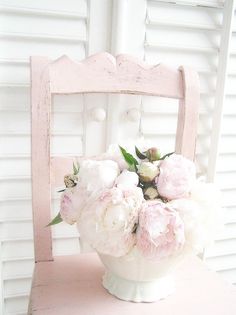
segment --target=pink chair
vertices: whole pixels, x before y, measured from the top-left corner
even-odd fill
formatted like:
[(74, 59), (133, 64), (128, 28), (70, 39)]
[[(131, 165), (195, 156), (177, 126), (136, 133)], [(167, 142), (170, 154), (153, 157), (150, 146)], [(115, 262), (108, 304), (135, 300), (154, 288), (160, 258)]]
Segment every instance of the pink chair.
[(115, 58), (107, 53), (101, 53), (90, 57), (79, 63), (75, 62), (64, 56), (55, 61), (51, 62), (45, 57), (31, 57), (31, 92), (32, 114), (32, 180), (35, 262), (35, 266), (28, 314), (57, 315), (96, 315), (167, 314), (185, 314), (230, 315), (236, 314), (236, 291), (213, 272), (208, 270), (200, 259), (192, 257), (182, 264), (177, 274), (177, 292), (165, 300), (148, 304), (143, 303), (137, 304), (120, 301), (105, 291), (101, 284), (101, 279), (104, 269), (95, 253), (67, 256), (61, 256), (53, 258), (51, 229), (45, 227), (51, 219), (50, 209), (52, 184), (57, 184), (72, 167), (72, 159), (58, 158), (50, 158), (50, 120), (51, 94), (92, 93), (118, 93), (152, 95), (180, 99), (175, 151), (193, 160), (195, 155), (195, 149), (199, 102), (200, 101), (198, 76), (194, 71), (186, 67), (182, 67), (178, 70), (169, 69), (163, 65), (149, 66), (131, 56), (121, 55)]

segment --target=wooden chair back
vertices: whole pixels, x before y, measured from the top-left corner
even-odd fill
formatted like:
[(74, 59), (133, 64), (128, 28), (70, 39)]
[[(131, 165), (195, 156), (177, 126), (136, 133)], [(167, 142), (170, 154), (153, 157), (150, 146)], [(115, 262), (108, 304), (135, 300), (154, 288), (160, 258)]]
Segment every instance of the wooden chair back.
[(197, 73), (190, 68), (182, 66), (177, 70), (169, 68), (162, 64), (150, 66), (135, 58), (127, 55), (120, 55), (115, 58), (107, 53), (101, 53), (90, 57), (81, 62), (75, 62), (65, 56), (51, 62), (48, 58), (35, 56), (31, 58), (31, 90), (32, 130), (32, 194), (35, 254), (35, 262), (53, 260), (52, 249), (52, 240), (51, 229), (45, 227), (51, 219), (51, 188), (52, 182), (56, 183), (58, 178), (71, 169), (72, 158), (55, 157), (51, 159), (50, 147), (51, 94), (96, 93), (112, 93), (135, 94), (158, 96), (170, 98), (175, 98), (179, 100), (179, 107), (175, 151), (190, 159), (194, 160), (197, 130), (198, 111), (200, 99), (199, 92), (199, 82)]

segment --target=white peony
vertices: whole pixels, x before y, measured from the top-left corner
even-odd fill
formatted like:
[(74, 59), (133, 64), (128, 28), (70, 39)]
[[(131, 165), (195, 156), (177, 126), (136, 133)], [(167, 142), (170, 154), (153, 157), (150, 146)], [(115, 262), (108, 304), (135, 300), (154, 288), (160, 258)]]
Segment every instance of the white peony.
[(132, 188), (138, 185), (139, 181), (139, 177), (138, 176), (135, 172), (131, 172), (127, 170), (124, 170), (116, 179), (115, 183), (117, 187), (126, 189), (131, 188)]
[(120, 150), (120, 147), (116, 144), (111, 144), (108, 149), (106, 153), (103, 156), (104, 159), (107, 159), (115, 161), (118, 165), (120, 170), (122, 171), (123, 170), (128, 169), (128, 167), (129, 167), (122, 154)]
[(179, 214), (184, 223), (185, 243), (186, 249), (192, 250), (196, 253), (202, 252), (205, 246), (205, 239), (206, 231), (204, 231), (205, 227), (202, 224), (202, 213), (203, 209), (194, 201), (190, 199), (186, 199), (182, 198), (183, 199), (176, 199), (169, 202), (168, 201), (168, 205), (175, 209)]
[(222, 231), (224, 225), (223, 218), (223, 213), (221, 203), (221, 193), (219, 189), (215, 184), (211, 183), (207, 183), (197, 180), (192, 188), (190, 198), (196, 202), (202, 210), (202, 224), (206, 230), (205, 245), (210, 245), (218, 233)]
[[(127, 152), (131, 154), (138, 160), (140, 160), (136, 156), (135, 150), (135, 146), (142, 152), (143, 152), (154, 146), (154, 142), (147, 140), (142, 137), (139, 137), (141, 138), (135, 140), (131, 139), (121, 141), (120, 144)], [(118, 163), (120, 170), (128, 169), (129, 166), (125, 160), (120, 150), (120, 148), (118, 144), (111, 144), (108, 148), (107, 152), (102, 155), (102, 158), (112, 160)]]
[(110, 189), (105, 189), (99, 197), (87, 207), (84, 209), (78, 222), (78, 227), (81, 238), (90, 244), (96, 250), (101, 253), (118, 257), (125, 255), (132, 249), (135, 244), (136, 239), (134, 233), (132, 233), (138, 221), (139, 210), (143, 201), (142, 189), (135, 187), (131, 190), (123, 190), (117, 187), (114, 187)]
[(101, 190), (105, 188), (111, 188), (114, 184), (115, 180), (120, 173), (118, 165), (116, 162), (109, 160), (103, 160), (99, 161), (95, 160), (85, 160), (80, 164), (80, 168), (78, 182), (78, 187), (90, 191), (97, 191)]
[(222, 225), (221, 220), (220, 194), (215, 185), (198, 181), (196, 181), (192, 189), (191, 194), (189, 198), (182, 198), (170, 201), (168, 204), (174, 208), (179, 212), (180, 216), (184, 222), (185, 230), (186, 245), (193, 250), (198, 253), (203, 251), (205, 247), (210, 245), (216, 236)]

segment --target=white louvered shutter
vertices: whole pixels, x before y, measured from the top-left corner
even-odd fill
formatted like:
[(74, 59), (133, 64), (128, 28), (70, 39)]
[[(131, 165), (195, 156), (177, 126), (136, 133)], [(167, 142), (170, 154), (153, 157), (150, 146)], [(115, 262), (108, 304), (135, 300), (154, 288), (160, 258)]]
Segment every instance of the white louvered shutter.
[[(211, 164), (212, 160), (217, 165), (215, 179), (222, 191), (223, 204), (226, 208), (224, 214), (227, 221), (225, 228), (217, 238), (215, 245), (206, 250), (206, 260), (209, 266), (223, 275), (231, 282), (236, 283), (236, 232), (235, 215), (236, 191), (235, 153), (236, 139), (234, 99), (235, 90), (235, 57), (236, 39), (234, 31), (231, 39), (231, 29), (229, 23), (231, 5), (225, 7), (222, 1), (150, 1), (147, 4), (146, 37), (144, 55), (147, 61), (153, 63), (163, 62), (175, 66), (182, 64), (194, 67), (199, 72), (201, 99), (198, 136), (196, 154), (197, 170), (199, 175), (209, 175), (209, 179), (213, 178), (214, 170)], [(167, 106), (155, 106), (155, 100), (150, 108), (150, 101), (146, 101), (143, 107), (143, 133), (150, 137), (155, 137), (158, 144), (160, 139), (164, 146), (170, 150), (170, 145), (173, 147), (177, 107), (168, 102)], [(217, 136), (214, 137), (214, 128), (220, 128), (220, 118), (215, 116), (222, 114), (214, 107), (221, 105), (215, 101), (222, 93), (219, 81), (227, 84), (225, 101), (223, 105), (223, 117), (221, 133), (221, 141), (219, 145), (219, 159), (215, 162), (216, 156), (211, 154), (213, 148), (217, 143)], [(225, 57), (224, 51), (231, 44), (231, 48), (228, 76), (224, 78), (224, 69), (220, 68), (221, 58)], [(228, 33), (230, 40), (224, 40)], [(227, 59), (223, 63), (223, 68), (226, 64)]]
[[(236, 220), (235, 179), (236, 136), (235, 121), (236, 113), (234, 105), (235, 97), (236, 52), (235, 25), (229, 41), (222, 40), (230, 29), (230, 25), (224, 21), (223, 17), (230, 17), (230, 12), (226, 10), (223, 1), (210, 0), (194, 1), (109, 0), (70, 0), (66, 1), (44, 0), (38, 2), (27, 0), (0, 1), (1, 18), (0, 29), (0, 177), (0, 265), (0, 291), (2, 295), (0, 302), (0, 314), (26, 314), (33, 262), (33, 252), (30, 179), (30, 139), (29, 68), (28, 57), (33, 54), (46, 55), (54, 59), (65, 53), (78, 60), (98, 51), (107, 50), (115, 54), (122, 52), (136, 55), (151, 63), (163, 62), (175, 66), (186, 64), (194, 67), (199, 71), (201, 84), (201, 104), (197, 156), (198, 174), (214, 177), (215, 154), (211, 154), (213, 144), (217, 143), (218, 133), (212, 131), (212, 124), (220, 124), (219, 115), (213, 115), (218, 82), (225, 82), (224, 69), (218, 70), (220, 52), (231, 45), (227, 76), (226, 98), (224, 103), (220, 145), (215, 178), (223, 189), (223, 195), (227, 225), (214, 246), (205, 252), (210, 267), (220, 272), (231, 282), (235, 282), (236, 254), (236, 245), (235, 224)], [(143, 134), (147, 138), (156, 142), (165, 152), (172, 151), (177, 118), (177, 102), (160, 98), (125, 96), (108, 98), (96, 95), (87, 97), (71, 96), (55, 97), (53, 108), (53, 143), (52, 150), (54, 154), (93, 154), (103, 150), (106, 144), (117, 139)], [(78, 246), (76, 230), (65, 224), (53, 229), (55, 254), (77, 252)], [(92, 120), (90, 114), (93, 107), (108, 108), (108, 123), (97, 123)], [(128, 108), (140, 108), (142, 115), (141, 123), (128, 121), (126, 113)], [(58, 209), (58, 194), (54, 192), (53, 201), (55, 214)], [(209, 157), (213, 163), (209, 163)]]
[[(162, 1), (148, 1), (147, 6), (146, 36), (145, 49), (145, 59), (149, 62), (163, 62), (172, 65), (176, 67), (182, 64), (194, 67), (198, 72), (200, 76), (200, 84), (201, 100), (199, 126), (197, 146), (197, 162), (199, 174), (205, 174), (207, 170), (208, 164), (207, 158), (209, 154), (210, 145), (211, 125), (212, 113), (215, 99), (215, 95), (217, 74), (218, 54), (220, 43), (220, 35), (222, 24), (223, 13), (221, 8), (189, 5), (189, 1), (180, 1), (180, 3), (169, 3)], [(168, 105), (170, 106), (163, 106), (162, 115), (158, 115), (156, 126), (157, 129), (163, 125), (163, 132), (165, 137), (164, 142), (169, 142), (171, 138), (173, 142), (176, 125), (176, 120), (177, 106)], [(148, 106), (145, 106), (144, 111), (148, 116)], [(146, 124), (151, 128), (154, 124), (150, 124), (147, 120)], [(167, 128), (171, 134), (167, 138)], [(150, 116), (154, 119), (153, 115)]]
[(236, 124), (236, 110), (235, 106), (236, 96), (236, 18), (236, 13), (234, 10), (232, 25), (232, 32), (230, 38), (230, 44), (227, 75), (225, 97), (222, 113), (222, 121), (221, 134), (219, 146), (219, 154), (216, 166), (216, 172), (215, 179), (222, 191), (223, 204), (224, 206), (225, 228), (218, 236), (214, 246), (213, 246), (206, 251), (207, 261), (209, 262), (209, 266), (220, 273), (229, 281), (236, 284)]
[[(177, 67), (182, 64), (192, 66), (198, 71), (200, 78), (200, 89), (201, 97), (200, 114), (196, 154), (197, 170), (199, 176), (204, 176), (209, 180), (215, 179), (222, 191), (222, 203), (225, 208), (224, 213), (227, 222), (223, 231), (218, 235), (214, 246), (206, 250), (205, 257), (209, 267), (221, 273), (229, 281), (235, 284), (236, 270), (236, 232), (235, 215), (236, 193), (235, 189), (236, 177), (235, 166), (236, 158), (235, 100), (236, 30), (232, 23), (235, 18), (233, 14), (233, 1), (191, 1), (143, 0), (138, 2), (130, 0), (128, 4), (124, 1), (118, 1), (123, 15), (130, 16), (130, 22), (126, 21), (127, 33), (120, 33), (118, 52), (128, 52), (142, 57), (146, 61), (151, 64), (165, 63), (172, 66)], [(142, 101), (138, 104), (141, 109), (141, 121), (139, 133), (157, 144), (165, 152), (173, 152), (177, 118), (177, 104), (175, 100), (147, 97), (142, 97)], [(136, 14), (132, 17), (134, 6)]]
[[(64, 0), (60, 1), (50, 0), (35, 1), (25, 0), (9, 0), (0, 2), (1, 21), (0, 26), (0, 170), (0, 289), (1, 295), (0, 300), (0, 314), (26, 314), (32, 274), (34, 264), (31, 198), (30, 157), (30, 80), (29, 55), (42, 55), (54, 59), (66, 54), (76, 60), (82, 60), (89, 54), (99, 51), (108, 49), (109, 28), (107, 24), (109, 20), (110, 8), (105, 1), (100, 1), (100, 9), (98, 10), (96, 1), (76, 0)], [(92, 120), (90, 114), (92, 107), (106, 107), (106, 99), (102, 96), (55, 96), (53, 100), (52, 145), (52, 155), (70, 155), (93, 154), (105, 149), (105, 122), (97, 123)], [(63, 224), (53, 229), (54, 254), (68, 254), (78, 252), (78, 238), (76, 228)], [(54, 214), (58, 212), (59, 200), (59, 194), (54, 192), (52, 197)], [(90, 24), (90, 17), (94, 22)], [(101, 32), (98, 37), (97, 30)], [(97, 135), (97, 140), (92, 142)]]

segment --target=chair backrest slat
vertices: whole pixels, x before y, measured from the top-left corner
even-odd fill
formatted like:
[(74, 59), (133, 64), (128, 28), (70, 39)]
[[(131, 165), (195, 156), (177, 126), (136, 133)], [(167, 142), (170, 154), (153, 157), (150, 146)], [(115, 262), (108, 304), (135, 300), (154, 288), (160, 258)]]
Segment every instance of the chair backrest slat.
[(35, 262), (53, 260), (52, 253), (52, 242), (51, 229), (45, 227), (50, 222), (51, 210), (50, 212), (51, 203), (50, 152), (50, 122), (51, 100), (49, 70), (49, 59), (42, 57), (31, 57), (31, 64), (31, 130), (32, 134), (31, 149), (32, 190), (32, 202), (33, 212), (34, 232)]
[(71, 174), (71, 173), (73, 169), (73, 161), (74, 163), (77, 159), (78, 161), (78, 157), (63, 157), (57, 156), (59, 157), (52, 157), (51, 160), (51, 187), (53, 190), (64, 185), (64, 176), (67, 174)]
[(183, 76), (184, 90), (184, 98), (180, 100), (178, 115), (178, 119), (176, 137), (176, 142), (175, 149), (176, 153), (179, 153), (194, 161), (195, 155), (197, 132), (198, 115), (200, 100), (200, 90), (198, 76), (196, 72), (191, 69), (187, 67), (180, 67)]
[[(125, 55), (120, 55), (115, 58), (107, 53), (101, 53), (90, 57), (81, 62), (74, 62), (65, 55), (52, 63), (46, 57), (31, 57), (31, 95), (32, 117), (32, 190), (34, 230), (35, 262), (53, 260), (51, 228), (44, 228), (50, 220), (51, 214), (51, 184), (62, 183), (63, 172), (68, 171), (72, 163), (72, 159), (50, 158), (50, 128), (51, 94), (91, 93), (117, 93), (151, 95), (180, 99), (175, 150), (190, 159), (194, 160), (196, 143), (198, 112), (200, 98), (198, 77), (195, 71), (184, 66), (177, 70), (169, 68), (163, 65), (149, 66), (133, 57)], [(62, 165), (60, 173), (60, 164)]]
[(140, 94), (162, 96), (167, 96), (173, 98), (183, 98), (183, 80), (178, 70), (167, 67), (161, 64), (153, 66), (149, 66), (141, 61), (128, 55), (118, 55), (116, 58), (107, 53), (101, 53), (90, 57), (81, 62), (75, 62), (66, 56), (63, 56), (52, 63), (50, 67), (51, 87), (52, 93), (60, 94), (81, 93), (113, 93)]

